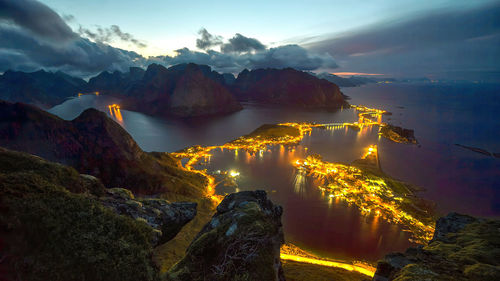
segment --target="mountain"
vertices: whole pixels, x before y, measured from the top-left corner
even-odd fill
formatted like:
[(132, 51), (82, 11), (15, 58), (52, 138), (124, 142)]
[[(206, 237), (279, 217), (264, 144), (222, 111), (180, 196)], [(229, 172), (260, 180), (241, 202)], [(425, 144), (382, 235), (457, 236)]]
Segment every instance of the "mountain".
[(81, 173), (88, 174), (98, 177), (107, 187), (123, 187), (128, 188), (139, 194), (154, 194), (162, 192), (198, 196), (203, 193), (204, 179), (198, 175), (184, 170), (177, 161), (167, 153), (148, 153), (143, 151), (132, 138), (121, 126), (101, 112), (94, 109), (88, 109), (72, 121), (66, 121), (36, 107), (18, 103), (16, 104), (0, 101), (0, 146), (15, 150), (27, 152), (54, 161), (72, 166)]
[(87, 88), (91, 91), (98, 91), (103, 94), (119, 95), (123, 93), (128, 91), (130, 87), (132, 87), (134, 83), (142, 79), (144, 75), (145, 71), (141, 68), (137, 67), (130, 67), (129, 72), (125, 73), (118, 71), (111, 73), (107, 71), (104, 71), (89, 80)]
[(70, 76), (62, 72), (48, 72), (41, 70), (35, 72), (29, 73), (18, 71), (12, 71), (8, 70), (4, 74), (0, 76), (0, 99), (13, 102), (20, 102), (32, 104), (45, 108), (49, 108), (62, 102), (69, 97), (76, 96), (79, 92), (84, 90), (87, 84), (83, 79)]
[(241, 106), (225, 85), (225, 80), (222, 75), (212, 70), (209, 66), (190, 63), (191, 64), (180, 64), (169, 68), (156, 64), (151, 64), (142, 75), (137, 71), (133, 75), (132, 71), (126, 74), (117, 72), (111, 73), (105, 72), (89, 80), (89, 89), (96, 91), (101, 91), (106, 94), (114, 94), (123, 98), (123, 107), (132, 110), (143, 112), (151, 115), (185, 117), (224, 114), (240, 110)]
[(347, 104), (344, 96), (337, 85), (304, 72), (289, 68), (284, 69), (259, 69), (250, 71), (246, 69), (239, 74), (233, 86), (237, 97), (241, 100), (251, 101), (266, 104), (271, 104), (293, 106), (308, 108), (318, 108), (335, 109)]

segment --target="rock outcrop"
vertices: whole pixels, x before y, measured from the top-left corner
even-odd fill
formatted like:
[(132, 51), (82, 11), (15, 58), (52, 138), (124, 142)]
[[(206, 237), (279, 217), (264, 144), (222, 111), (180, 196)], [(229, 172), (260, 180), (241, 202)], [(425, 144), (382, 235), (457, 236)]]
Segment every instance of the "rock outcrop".
[(217, 208), (217, 212), (203, 228), (188, 248), (185, 257), (167, 272), (166, 280), (284, 280), (280, 259), (280, 247), (284, 241), (281, 222), (282, 208), (273, 204), (267, 197), (265, 191), (246, 191), (227, 195)]
[(128, 216), (136, 220), (142, 220), (155, 230), (155, 237), (153, 240), (153, 245), (162, 244), (174, 238), (184, 225), (193, 219), (196, 215), (196, 210), (197, 204), (189, 202), (170, 202), (164, 199), (152, 198), (136, 198), (129, 190), (121, 188), (114, 188), (106, 190), (106, 196), (99, 198), (99, 201), (105, 206), (109, 207), (119, 214)]
[(260, 103), (300, 107), (305, 108), (315, 108), (336, 109), (347, 104), (345, 97), (341, 92), (338, 86), (330, 82), (307, 73), (290, 68), (284, 69), (260, 69), (249, 71), (246, 69), (239, 74), (233, 86), (238, 99)]
[(201, 176), (184, 170), (177, 161), (167, 153), (150, 153), (144, 152), (123, 128), (105, 114), (94, 109), (88, 109), (72, 121), (67, 121), (33, 106), (18, 103), (14, 104), (0, 101), (0, 145), (10, 149), (27, 152), (49, 160), (59, 162), (73, 167), (81, 173), (92, 175), (99, 178), (107, 187), (126, 187), (140, 194), (154, 194), (162, 192), (179, 193), (185, 195), (201, 195), (204, 184), (204, 180)]
[(41, 107), (48, 108), (63, 102), (67, 97), (75, 96), (86, 88), (87, 83), (82, 79), (70, 76), (62, 72), (47, 72), (43, 70), (29, 73), (9, 70), (0, 76), (0, 99), (12, 102), (21, 102), (36, 105)]
[(427, 245), (409, 249), (404, 253), (395, 253), (387, 255), (378, 264), (373, 280), (377, 281), (398, 280), (474, 280), (478, 281), (495, 280), (500, 280), (500, 220), (479, 219), (472, 217), (455, 213), (451, 213), (445, 217), (439, 219), (436, 224), (436, 228), (433, 239)]
[(390, 124), (386, 124), (381, 127), (380, 132), (381, 135), (395, 142), (400, 143), (412, 144), (416, 144), (418, 143), (414, 135), (414, 130), (402, 128), (403, 127), (395, 126)]

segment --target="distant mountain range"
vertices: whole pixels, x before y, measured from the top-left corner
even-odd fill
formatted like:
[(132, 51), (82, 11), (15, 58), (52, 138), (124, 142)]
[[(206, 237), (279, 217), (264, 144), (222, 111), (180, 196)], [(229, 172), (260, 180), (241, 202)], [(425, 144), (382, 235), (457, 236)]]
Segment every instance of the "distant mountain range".
[(152, 64), (145, 70), (132, 66), (127, 73), (116, 71), (112, 73), (105, 71), (87, 81), (59, 72), (54, 73), (41, 70), (31, 73), (8, 71), (0, 76), (0, 99), (12, 102), (24, 102), (46, 108), (62, 103), (66, 99), (83, 92), (92, 92), (119, 97), (122, 101), (122, 108), (159, 116), (187, 117), (226, 114), (243, 109), (239, 101), (250, 101), (260, 103), (309, 108), (317, 108), (336, 109), (346, 104), (344, 96), (336, 84), (307, 73), (289, 68), (283, 69), (270, 69), (244, 70), (236, 77), (228, 73), (221, 74), (212, 70), (209, 66), (190, 63), (177, 65), (167, 68), (157, 64)]
[(29, 73), (8, 70), (0, 78), (0, 99), (8, 101), (29, 103), (41, 107), (46, 108), (61, 103), (69, 97), (75, 96), (80, 92), (86, 90), (87, 84), (85, 80), (68, 75), (62, 72), (48, 72), (41, 70), (35, 72)]

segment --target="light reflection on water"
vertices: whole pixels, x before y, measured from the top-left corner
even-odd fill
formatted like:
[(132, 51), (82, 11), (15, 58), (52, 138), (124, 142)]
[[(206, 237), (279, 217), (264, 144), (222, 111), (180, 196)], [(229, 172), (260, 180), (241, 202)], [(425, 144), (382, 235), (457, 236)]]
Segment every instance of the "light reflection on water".
[[(296, 159), (304, 158), (311, 153), (321, 153), (327, 159), (336, 158), (337, 152), (341, 152), (338, 157), (348, 163), (362, 156), (366, 145), (377, 141), (377, 130), (368, 130), (360, 137), (354, 132), (335, 129), (327, 130), (315, 128), (310, 136), (305, 136), (301, 144), (293, 147), (278, 145), (253, 154), (247, 153), (235, 160), (234, 151), (213, 151), (210, 163), (199, 163), (198, 168), (210, 171), (223, 170), (223, 171), (236, 170), (241, 173), (237, 180), (239, 190), (246, 190), (263, 189), (267, 191), (271, 199), (284, 207), (283, 221), (286, 240), (321, 255), (336, 258), (375, 261), (387, 252), (403, 250), (411, 245), (408, 241), (409, 235), (402, 232), (401, 227), (393, 225), (373, 216), (365, 216), (361, 214), (356, 206), (345, 202), (337, 198), (330, 197), (316, 187), (321, 184), (318, 179), (307, 176), (305, 171), (293, 168), (292, 164)], [(332, 131), (334, 136), (341, 138), (350, 138), (352, 143), (358, 138), (358, 147), (353, 151), (359, 151), (358, 155), (353, 158), (352, 151), (345, 152), (346, 148), (337, 147), (332, 140)], [(235, 192), (235, 186), (220, 186), (216, 189), (219, 194)]]

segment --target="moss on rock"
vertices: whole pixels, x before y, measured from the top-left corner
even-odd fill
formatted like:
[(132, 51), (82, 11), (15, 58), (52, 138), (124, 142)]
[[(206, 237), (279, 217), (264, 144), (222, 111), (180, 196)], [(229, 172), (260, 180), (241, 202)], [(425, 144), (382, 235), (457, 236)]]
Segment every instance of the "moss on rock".
[(436, 230), (433, 238), (428, 245), (417, 248), (410, 248), (403, 254), (389, 254), (378, 264), (374, 280), (379, 281), (396, 280), (400, 281), (407, 280), (500, 280), (500, 220), (479, 219), (455, 213), (451, 213), (447, 216), (439, 219), (436, 224)]
[(264, 191), (248, 191), (227, 195), (217, 208), (217, 212), (202, 230), (187, 249), (185, 257), (168, 271), (165, 277), (168, 280), (283, 280), (283, 277), (279, 255), (279, 250), (283, 240), (283, 235), (281, 223), (282, 208), (275, 205), (268, 199)]

